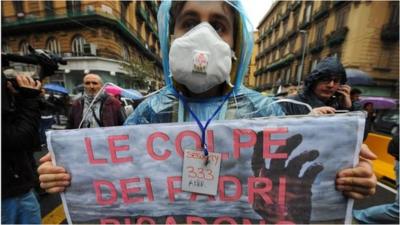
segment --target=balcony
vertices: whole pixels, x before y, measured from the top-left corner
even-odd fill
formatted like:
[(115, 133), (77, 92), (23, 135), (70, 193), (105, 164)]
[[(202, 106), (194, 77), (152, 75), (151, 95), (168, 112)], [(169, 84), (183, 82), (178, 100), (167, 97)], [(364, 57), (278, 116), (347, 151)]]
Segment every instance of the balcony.
[(332, 31), (331, 33), (327, 35), (327, 43), (329, 47), (332, 47), (341, 44), (345, 39), (348, 32), (348, 28), (346, 27), (342, 27), (337, 30)]
[(284, 67), (290, 65), (290, 64), (294, 59), (295, 58), (293, 54), (288, 54), (287, 56), (267, 66), (264, 72), (271, 71), (273, 71)]
[(296, 33), (297, 35), (297, 30), (293, 29), (294, 30), (289, 31), (287, 35), (288, 39), (290, 39), (294, 37), (295, 37)]
[(150, 10), (151, 10), (152, 14), (156, 17), (157, 17), (158, 7), (156, 2), (154, 1), (156, 0), (149, 0), (145, 1), (145, 2)]
[(333, 3), (333, 7), (336, 7), (334, 8), (342, 6), (351, 2), (351, 1), (338, 0), (334, 0)]
[(317, 20), (325, 18), (329, 16), (329, 10), (328, 5), (324, 4), (326, 5), (321, 6), (321, 8), (314, 14), (312, 18), (314, 19), (312, 20)]
[(323, 50), (324, 46), (323, 40), (319, 40), (315, 41), (309, 45), (309, 49), (310, 53), (315, 54), (321, 52)]
[(258, 76), (262, 74), (262, 72), (263, 68), (260, 68), (256, 70), (254, 74), (254, 76)]
[(300, 8), (302, 2), (300, 1), (295, 1), (291, 6), (291, 10), (294, 11), (295, 11)]
[(309, 28), (310, 24), (311, 24), (310, 21), (304, 21), (299, 25), (299, 29), (301, 30)]
[(281, 17), (282, 20), (285, 20), (289, 18), (290, 14), (290, 10), (288, 9)]
[(382, 41), (391, 42), (397, 42), (399, 39), (399, 25), (397, 24), (385, 24), (382, 28), (381, 35), (381, 39)]
[(280, 22), (280, 20), (278, 20), (273, 24), (271, 25), (272, 29), (276, 29), (279, 28)]
[(137, 5), (136, 9), (136, 13), (140, 19), (144, 20), (142, 21), (147, 21), (148, 19), (148, 15), (147, 11), (138, 5)]

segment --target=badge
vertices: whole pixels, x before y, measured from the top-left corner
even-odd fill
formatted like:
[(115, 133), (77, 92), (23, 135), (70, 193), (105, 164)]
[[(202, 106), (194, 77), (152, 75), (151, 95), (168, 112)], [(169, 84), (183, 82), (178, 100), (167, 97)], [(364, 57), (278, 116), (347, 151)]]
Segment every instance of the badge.
[(196, 50), (194, 53), (193, 58), (193, 68), (192, 72), (200, 73), (202, 74), (206, 74), (206, 70), (208, 65), (208, 53), (204, 51), (200, 51)]
[(185, 150), (184, 155), (183, 167), (182, 180), (182, 190), (184, 191), (197, 193), (209, 195), (216, 195), (217, 193), (218, 183), (220, 170), (221, 160), (221, 154), (217, 153), (209, 152), (208, 157), (208, 162), (203, 152), (204, 151)]

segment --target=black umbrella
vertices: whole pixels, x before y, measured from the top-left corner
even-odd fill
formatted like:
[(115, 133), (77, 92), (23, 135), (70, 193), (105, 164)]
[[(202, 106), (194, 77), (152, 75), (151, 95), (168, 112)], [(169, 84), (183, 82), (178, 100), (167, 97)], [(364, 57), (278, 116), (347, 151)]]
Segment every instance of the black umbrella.
[(347, 83), (350, 85), (374, 85), (375, 83), (373, 79), (370, 75), (363, 71), (357, 69), (347, 68), (346, 71), (347, 79)]

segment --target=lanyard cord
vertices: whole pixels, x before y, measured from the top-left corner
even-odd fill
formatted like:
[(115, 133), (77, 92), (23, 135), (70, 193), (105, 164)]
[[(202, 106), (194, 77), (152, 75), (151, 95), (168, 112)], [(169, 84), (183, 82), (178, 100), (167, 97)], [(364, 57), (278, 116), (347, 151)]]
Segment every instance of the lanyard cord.
[(232, 91), (231, 91), (224, 97), (223, 101), (215, 111), (210, 118), (209, 118), (204, 126), (203, 125), (196, 115), (191, 109), (188, 104), (184, 96), (182, 96), (179, 92), (174, 89), (176, 94), (177, 94), (179, 100), (181, 100), (183, 104), (188, 110), (192, 116), (194, 118), (200, 129), (202, 134), (201, 141), (201, 146), (203, 149), (204, 155), (207, 156), (208, 156), (208, 152), (205, 134), (206, 136), (206, 130), (208, 126), (212, 120), (218, 113), (221, 109), (224, 104), (230, 96), (232, 93)]

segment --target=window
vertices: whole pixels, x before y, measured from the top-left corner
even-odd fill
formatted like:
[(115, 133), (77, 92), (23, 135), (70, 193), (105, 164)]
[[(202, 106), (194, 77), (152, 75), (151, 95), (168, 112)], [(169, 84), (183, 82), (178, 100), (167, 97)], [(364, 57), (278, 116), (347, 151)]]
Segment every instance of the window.
[(296, 30), (297, 28), (299, 17), (299, 11), (297, 11), (293, 14), (293, 18), (292, 31)]
[(318, 23), (316, 27), (316, 32), (315, 41), (318, 43), (322, 43), (323, 41), (324, 34), (326, 25), (326, 21), (321, 21), (323, 22)]
[(77, 0), (67, 0), (66, 3), (67, 9), (67, 13), (71, 15), (80, 13), (81, 9), (81, 1)]
[(399, 26), (399, 2), (395, 1), (390, 3), (391, 11), (390, 19), (389, 23), (395, 25)]
[(285, 36), (287, 32), (288, 20), (289, 19), (287, 19), (283, 21), (283, 36)]
[(280, 59), (281, 58), (284, 56), (285, 48), (286, 45), (282, 45), (279, 50)]
[(121, 54), (123, 59), (126, 61), (130, 61), (128, 60), (130, 59), (128, 46), (125, 44), (121, 45), (123, 46)]
[(45, 11), (46, 16), (50, 16), (54, 15), (54, 12), (53, 1), (43, 1), (44, 5)]
[(379, 54), (378, 63), (377, 63), (379, 68), (389, 68), (390, 66), (391, 58), (391, 54), (390, 56), (391, 49), (389, 48), (383, 48), (380, 52)]
[(311, 20), (312, 6), (313, 2), (311, 1), (307, 1), (306, 7), (304, 13), (303, 21), (306, 23), (310, 22)]
[(286, 71), (285, 83), (287, 84), (288, 82), (289, 84), (291, 72), (291, 68), (289, 67)]
[(79, 56), (83, 55), (83, 46), (86, 42), (86, 41), (82, 36), (78, 35), (73, 39), (72, 44), (72, 54), (75, 56)]
[(47, 41), (46, 45), (46, 49), (55, 54), (60, 55), (61, 51), (60, 45), (58, 41), (54, 38), (49, 38)]
[(289, 52), (294, 52), (295, 42), (296, 44), (296, 38), (292, 38), (289, 43)]
[(121, 11), (120, 9), (120, 17), (122, 22), (125, 23), (126, 23), (126, 17), (127, 11), (130, 1), (126, 1), (122, 0), (120, 2)]
[(19, 18), (24, 17), (23, 3), (25, 2), (21, 1), (13, 1), (13, 4), (16, 15)]
[(347, 19), (349, 11), (349, 8), (347, 7), (346, 7), (339, 9), (336, 13), (335, 19), (336, 21), (336, 30), (337, 30), (343, 27), (347, 24)]

